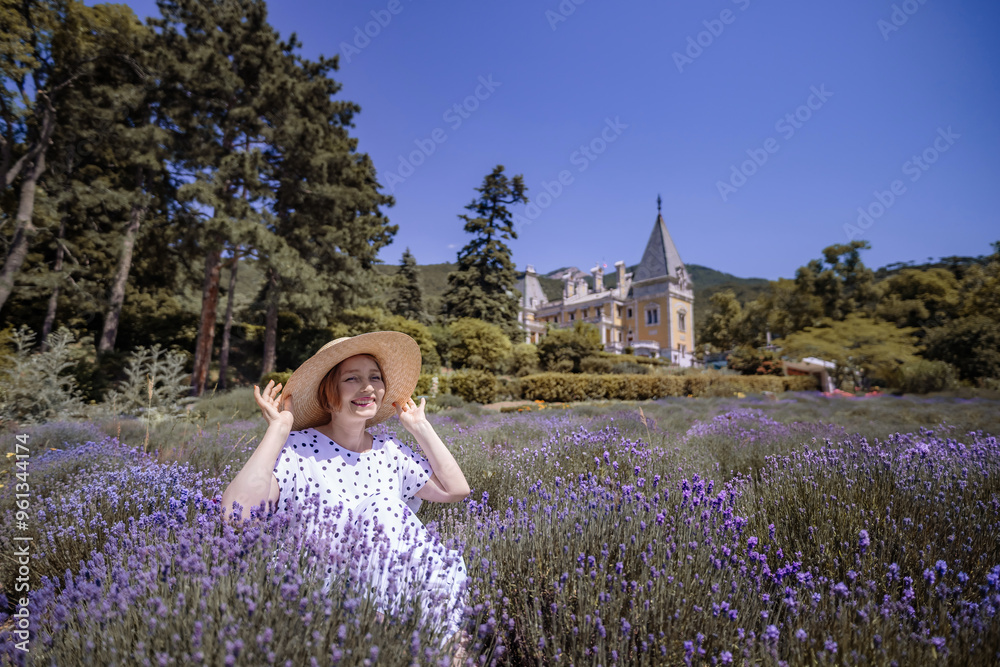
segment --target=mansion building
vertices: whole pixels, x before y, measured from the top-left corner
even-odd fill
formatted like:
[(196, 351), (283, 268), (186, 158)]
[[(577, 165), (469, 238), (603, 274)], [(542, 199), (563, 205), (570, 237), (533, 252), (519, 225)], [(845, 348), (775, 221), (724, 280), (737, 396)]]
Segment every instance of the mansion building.
[(693, 286), (678, 252), (667, 230), (662, 214), (658, 214), (641, 260), (633, 273), (626, 273), (625, 261), (615, 261), (615, 278), (611, 287), (605, 286), (604, 268), (600, 265), (591, 269), (592, 285), (588, 285), (585, 274), (577, 270), (568, 270), (558, 276), (563, 280), (562, 298), (550, 302), (545, 295), (533, 266), (527, 266), (524, 278), (516, 285), (522, 296), (518, 321), (525, 332), (525, 342), (537, 343), (550, 327), (572, 327), (575, 321), (590, 322), (598, 328), (605, 351), (620, 354), (629, 346), (636, 355), (667, 358), (679, 366), (692, 366), (694, 358)]

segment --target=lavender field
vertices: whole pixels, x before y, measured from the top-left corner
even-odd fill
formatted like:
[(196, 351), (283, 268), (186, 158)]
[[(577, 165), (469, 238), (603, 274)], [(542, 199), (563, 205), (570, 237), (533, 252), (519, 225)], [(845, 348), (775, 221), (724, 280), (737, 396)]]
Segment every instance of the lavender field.
[[(1000, 400), (893, 397), (840, 399), (800, 393), (783, 399), (673, 399), (635, 404), (582, 405), (563, 410), (499, 414), (469, 406), (432, 415), (432, 421), (462, 466), (474, 492), (463, 504), (422, 506), (419, 514), (446, 543), (463, 550), (471, 580), (465, 618), (472, 639), (466, 664), (527, 665), (812, 665), (994, 665), (1000, 661), (1000, 451)], [(356, 564), (374, 545), (359, 544), (331, 555), (329, 541), (303, 538), (283, 511), (236, 528), (220, 520), (220, 494), (254, 449), (264, 424), (253, 420), (249, 394), (211, 416), (206, 411), (200, 423), (160, 423), (148, 432), (140, 422), (58, 423), (31, 428), (31, 506), (28, 533), (16, 530), (12, 458), (0, 463), (3, 551), (0, 582), (11, 603), (19, 565), (13, 555), (14, 535), (32, 534), (30, 653), (17, 650), (9, 605), (0, 616), (0, 663), (23, 665), (449, 665), (452, 657), (441, 648), (441, 628), (425, 621), (416, 598), (380, 622), (358, 583)], [(335, 569), (337, 585), (326, 595), (321, 589), (327, 567)], [(378, 428), (414, 443), (392, 420)]]

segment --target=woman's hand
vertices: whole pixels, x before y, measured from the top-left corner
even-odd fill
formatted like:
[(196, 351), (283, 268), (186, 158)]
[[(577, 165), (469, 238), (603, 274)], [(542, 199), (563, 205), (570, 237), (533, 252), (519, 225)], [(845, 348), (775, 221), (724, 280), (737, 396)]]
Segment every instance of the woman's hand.
[(410, 398), (401, 404), (394, 402), (393, 405), (396, 411), (396, 414), (402, 424), (409, 432), (413, 433), (414, 429), (423, 424), (427, 423), (424, 409), (426, 403), (426, 399), (422, 397), (419, 406)]
[(281, 383), (275, 385), (272, 379), (261, 393), (258, 385), (254, 385), (254, 398), (262, 412), (263, 416), (269, 427), (275, 423), (292, 428), (294, 418), (292, 410), (292, 396), (281, 397), (280, 392), (282, 387)]

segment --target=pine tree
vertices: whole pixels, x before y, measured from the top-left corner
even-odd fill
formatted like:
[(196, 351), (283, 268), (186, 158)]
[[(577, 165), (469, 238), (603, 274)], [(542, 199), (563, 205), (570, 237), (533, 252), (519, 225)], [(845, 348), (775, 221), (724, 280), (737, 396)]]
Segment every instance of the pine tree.
[(415, 258), (407, 247), (401, 258), (399, 271), (394, 280), (394, 289), (390, 301), (390, 309), (395, 314), (425, 324), (429, 324), (429, 318), (424, 308), (420, 276)]
[(194, 204), (189, 210), (200, 213), (200, 226), (193, 231), (204, 260), (202, 302), (192, 377), (192, 394), (204, 392), (212, 354), (219, 300), (223, 248), (229, 243), (245, 244), (254, 249), (275, 243), (265, 208), (273, 193), (265, 182), (267, 130), (264, 118), (281, 112), (288, 100), (280, 100), (267, 89), (275, 71), (282, 69), (283, 52), (274, 30), (267, 22), (266, 4), (261, 0), (228, 1), (168, 0), (159, 3), (163, 17), (150, 22), (160, 31), (158, 58), (162, 68), (163, 107), (173, 134), (176, 163), (189, 181), (179, 189), (180, 200)]
[(337, 69), (337, 58), (320, 57), (314, 62), (294, 54), (300, 45), (293, 37), (281, 46), (285, 56), (268, 81), (267, 90), (273, 101), (269, 106), (281, 110), (267, 118), (269, 142), (269, 184), (275, 194), (271, 213), (276, 241), (261, 252), (268, 278), (262, 298), (265, 312), (265, 329), (262, 374), (274, 370), (279, 309), (283, 304), (301, 315), (310, 326), (329, 327), (348, 309), (376, 305), (386, 280), (374, 270), (379, 250), (390, 242), (397, 229), (381, 212), (380, 206), (391, 206), (395, 200), (381, 193), (369, 155), (357, 151), (357, 140), (347, 132), (360, 108), (352, 102), (334, 99), (342, 86), (329, 75)]
[(523, 336), (517, 321), (519, 302), (515, 288), (516, 274), (510, 250), (503, 240), (517, 238), (512, 222), (513, 217), (507, 206), (528, 201), (522, 175), (517, 175), (510, 179), (504, 174), (504, 166), (498, 165), (485, 178), (481, 187), (475, 189), (481, 195), (465, 207), (477, 216), (459, 215), (465, 222), (465, 231), (476, 236), (458, 254), (458, 268), (448, 275), (449, 286), (444, 296), (445, 313), (450, 322), (465, 317), (477, 318), (500, 326), (512, 341), (519, 341)]
[[(4, 201), (0, 216), (0, 227), (10, 230), (5, 238), (6, 256), (0, 275), (0, 309), (6, 304), (31, 247), (42, 230), (36, 223), (42, 219), (54, 227), (61, 224), (57, 215), (36, 216), (35, 207), (42, 179), (52, 158), (49, 154), (59, 124), (72, 123), (75, 115), (64, 108), (67, 95), (82, 84), (95, 68), (110, 59), (127, 57), (138, 23), (130, 9), (120, 5), (99, 5), (89, 8), (81, 2), (62, 2), (28, 0), (19, 3), (7, 2), (0, 5), (0, 21), (5, 37), (0, 48), (0, 193)], [(12, 224), (7, 224), (10, 214), (6, 211), (14, 211)]]

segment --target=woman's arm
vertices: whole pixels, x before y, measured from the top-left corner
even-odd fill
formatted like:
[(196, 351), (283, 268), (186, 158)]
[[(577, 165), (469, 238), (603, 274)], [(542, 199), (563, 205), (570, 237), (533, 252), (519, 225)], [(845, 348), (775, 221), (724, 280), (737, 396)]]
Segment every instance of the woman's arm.
[(472, 492), (457, 462), (436, 433), (424, 414), (425, 399), (421, 399), (420, 406), (416, 405), (411, 398), (403, 406), (395, 405), (401, 423), (415, 438), (432, 469), (433, 473), (430, 479), (416, 494), (418, 498), (433, 502), (457, 502), (466, 498)]
[(272, 498), (273, 470), (277, 459), (290, 433), (292, 423), (291, 396), (285, 402), (285, 410), (279, 411), (280, 399), (278, 395), (281, 385), (274, 386), (272, 381), (267, 386), (262, 395), (256, 385), (254, 395), (268, 425), (267, 431), (251, 457), (223, 493), (222, 502), (225, 519), (232, 519), (232, 505), (234, 500), (242, 506), (242, 520), (249, 519), (250, 509)]

